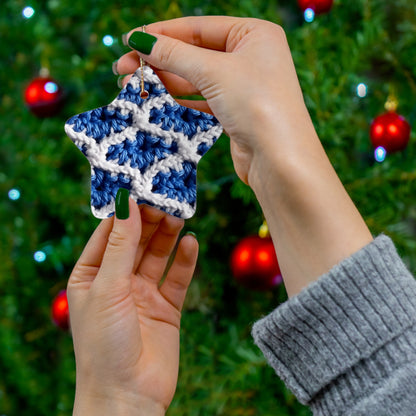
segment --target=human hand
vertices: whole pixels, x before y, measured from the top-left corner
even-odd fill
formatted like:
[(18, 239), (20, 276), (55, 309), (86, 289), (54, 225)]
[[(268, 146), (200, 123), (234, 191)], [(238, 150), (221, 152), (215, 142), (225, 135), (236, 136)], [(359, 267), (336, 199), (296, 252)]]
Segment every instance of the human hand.
[(76, 265), (69, 279), (67, 291), (77, 370), (76, 391), (74, 415), (163, 415), (172, 400), (176, 388), (179, 357), (179, 331), (182, 305), (195, 267), (198, 248), (197, 240), (191, 236), (184, 236), (178, 246), (176, 254), (165, 279), (161, 283), (169, 258), (175, 246), (184, 221), (147, 206), (138, 207), (133, 200), (129, 199), (130, 216), (123, 220), (115, 218), (103, 220), (93, 234)]
[[(172, 96), (202, 95), (207, 101), (176, 100), (181, 104), (215, 114), (231, 139), (231, 152), (236, 172), (245, 183), (251, 183), (250, 172), (256, 158), (263, 164), (271, 149), (279, 148), (279, 142), (285, 142), (285, 148), (289, 145), (287, 137), (302, 137), (314, 130), (305, 106), (285, 34), (281, 27), (270, 22), (259, 20), (217, 16), (190, 17), (155, 23), (147, 26), (145, 36), (156, 35), (157, 39), (149, 55), (140, 54), (155, 70)], [(139, 65), (139, 55), (135, 50), (120, 58), (116, 66), (118, 74), (132, 74)], [(135, 36), (143, 36), (139, 27), (127, 35), (132, 46), (132, 33), (138, 32)]]
[(182, 104), (204, 111), (210, 111), (218, 118), (231, 140), (231, 153), (237, 175), (251, 186), (262, 208), (274, 242), (286, 288), (290, 296), (297, 293), (337, 263), (370, 242), (372, 237), (365, 223), (343, 187), (324, 151), (305, 105), (288, 44), (282, 27), (269, 22), (260, 20), (218, 16), (204, 16), (183, 18), (146, 25), (146, 34), (141, 33), (140, 27), (127, 34), (128, 44), (136, 50), (121, 57), (115, 67), (120, 74), (133, 73), (139, 65), (139, 56), (152, 66), (173, 96), (201, 94), (207, 101), (178, 101)]

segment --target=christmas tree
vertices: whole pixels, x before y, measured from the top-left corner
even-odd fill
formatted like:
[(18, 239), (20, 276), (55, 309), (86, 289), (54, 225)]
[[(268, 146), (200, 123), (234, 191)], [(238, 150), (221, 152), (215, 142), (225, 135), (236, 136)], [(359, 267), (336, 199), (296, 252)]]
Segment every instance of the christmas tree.
[[(0, 375), (0, 413), (9, 416), (71, 415), (74, 395), (75, 367), (70, 333), (54, 325), (51, 319), (51, 301), (64, 287), (75, 262), (98, 221), (90, 213), (90, 165), (64, 133), (63, 124), (71, 116), (109, 103), (119, 93), (110, 64), (129, 49), (121, 43), (121, 35), (133, 28), (156, 21), (189, 15), (223, 14), (267, 19), (283, 26), (286, 31), (307, 105), (319, 135), (331, 161), (374, 235), (385, 233), (391, 236), (411, 271), (416, 272), (416, 202), (414, 162), (416, 151), (412, 138), (404, 149), (393, 153), (374, 148), (370, 139), (370, 123), (385, 111), (384, 106), (389, 97), (398, 104), (397, 110), (412, 126), (416, 116), (416, 20), (414, 0), (398, 0), (394, 2), (358, 0), (336, 1), (326, 13), (314, 15), (313, 10), (302, 11), (295, 0), (275, 1), (174, 1), (156, 0), (152, 2), (62, 0), (37, 1), (3, 0), (0, 15), (0, 26), (2, 34), (0, 84), (1, 93), (0, 206)], [(263, 220), (261, 211), (250, 189), (239, 181), (233, 170), (228, 137), (222, 136), (198, 165), (198, 199), (196, 216), (186, 222), (185, 230), (196, 232), (200, 245), (199, 261), (183, 312), (179, 384), (175, 398), (168, 412), (169, 416), (198, 415), (310, 415), (310, 410), (302, 406), (277, 378), (251, 340), (250, 329), (253, 322), (287, 299), (282, 284), (266, 291), (248, 290), (233, 279), (229, 263), (231, 253), (236, 244), (248, 235), (256, 233)], [(36, 94), (24, 97), (25, 89), (41, 74), (49, 73), (49, 103), (41, 110)]]

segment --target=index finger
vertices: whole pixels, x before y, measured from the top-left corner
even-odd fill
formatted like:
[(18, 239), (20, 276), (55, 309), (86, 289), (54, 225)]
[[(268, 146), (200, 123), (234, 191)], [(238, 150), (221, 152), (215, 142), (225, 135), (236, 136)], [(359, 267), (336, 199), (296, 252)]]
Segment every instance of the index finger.
[(190, 44), (214, 50), (223, 51), (227, 51), (227, 43), (228, 35), (235, 25), (241, 24), (246, 19), (226, 16), (191, 16), (153, 23), (146, 26), (146, 32), (154, 34), (160, 34), (180, 40)]

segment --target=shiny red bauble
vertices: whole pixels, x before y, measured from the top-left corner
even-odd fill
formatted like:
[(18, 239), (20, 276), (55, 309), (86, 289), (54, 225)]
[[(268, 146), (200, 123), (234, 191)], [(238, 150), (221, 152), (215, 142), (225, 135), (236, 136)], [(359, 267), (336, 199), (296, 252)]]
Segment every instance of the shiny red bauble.
[(330, 11), (333, 5), (333, 0), (298, 0), (299, 7), (300, 7), (302, 11), (304, 11), (308, 9), (312, 9), (313, 10), (315, 14), (321, 14), (326, 13)]
[(374, 148), (383, 147), (387, 153), (391, 153), (405, 149), (410, 138), (411, 127), (404, 117), (393, 111), (389, 111), (375, 118), (372, 123), (370, 129), (370, 138)]
[(234, 249), (231, 255), (231, 267), (232, 273), (237, 282), (246, 287), (257, 290), (265, 290), (270, 289), (282, 282), (282, 278), (276, 255), (274, 245), (270, 237), (262, 238), (258, 236), (248, 236), (241, 240)]
[(62, 290), (54, 299), (52, 303), (51, 312), (53, 322), (59, 327), (65, 330), (69, 329), (69, 311), (66, 290)]
[(55, 80), (49, 77), (37, 77), (27, 87), (24, 94), (24, 99), (26, 104), (32, 113), (39, 117), (49, 117), (57, 114), (60, 110), (62, 106), (63, 98), (62, 90)]

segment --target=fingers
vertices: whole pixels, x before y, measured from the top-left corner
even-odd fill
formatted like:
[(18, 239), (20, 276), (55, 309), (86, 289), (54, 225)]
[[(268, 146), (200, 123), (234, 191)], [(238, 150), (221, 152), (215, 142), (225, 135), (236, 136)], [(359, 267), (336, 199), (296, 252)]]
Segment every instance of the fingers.
[(108, 237), (108, 241), (99, 271), (96, 280), (108, 282), (112, 284), (119, 280), (129, 281), (133, 270), (135, 258), (141, 235), (141, 221), (139, 209), (133, 198), (129, 198), (129, 217), (125, 219), (114, 218), (113, 226), (111, 232)]
[(136, 273), (139, 277), (142, 277), (158, 285), (162, 278), (169, 260), (171, 254), (175, 247), (178, 236), (184, 224), (184, 220), (178, 218), (164, 213), (157, 228), (151, 236), (147, 244), (143, 240), (140, 250), (144, 250), (137, 268)]
[(146, 26), (146, 32), (153, 34), (158, 34), (168, 36), (196, 46), (219, 51), (227, 51), (227, 42), (229, 34), (236, 25), (243, 24), (245, 19), (225, 16), (196, 16), (194, 17), (187, 17), (154, 23)]
[[(171, 95), (175, 96), (180, 95), (182, 96), (187, 95), (200, 95), (200, 92), (189, 82), (175, 74), (153, 68), (160, 79)], [(120, 75), (128, 75), (123, 78), (122, 83), (124, 87), (130, 78), (129, 74), (134, 73), (140, 65), (138, 53), (133, 51), (122, 56), (116, 63), (116, 72)]]
[(183, 106), (197, 110), (203, 112), (213, 115), (214, 115), (212, 111), (207, 102), (208, 101), (202, 100), (194, 100), (180, 99), (176, 99), (177, 103)]
[(113, 218), (102, 220), (90, 238), (74, 268), (68, 281), (67, 288), (67, 296), (70, 309), (72, 311), (78, 310), (80, 306), (83, 302), (90, 286), (96, 276), (104, 254), (107, 243), (108, 237), (111, 231), (113, 223)]
[(78, 260), (70, 277), (69, 285), (85, 281), (89, 281), (94, 278), (95, 274), (89, 273), (90, 269), (99, 268), (101, 263), (107, 243), (108, 237), (111, 231), (113, 223), (113, 218), (102, 220), (94, 232), (91, 236), (80, 257)]
[(148, 205), (142, 204), (140, 208), (142, 223), (142, 232), (140, 241), (136, 256), (133, 270), (137, 271), (137, 269), (142, 259), (144, 253), (151, 238), (162, 220), (167, 214), (159, 209), (152, 207)]
[[(201, 48), (174, 38), (158, 34), (157, 41), (153, 44), (150, 56), (140, 53), (147, 63), (160, 70), (173, 73), (186, 80), (198, 90), (202, 92), (206, 86), (201, 81), (201, 74), (204, 72), (216, 74), (216, 69), (220, 63), (218, 60), (218, 52), (209, 49)], [(137, 42), (135, 48), (139, 53), (140, 46)], [(213, 58), (216, 57), (217, 61)]]
[(170, 94), (174, 96), (181, 95), (183, 96), (188, 95), (200, 95), (200, 91), (194, 86), (189, 82), (175, 74), (165, 71), (161, 71), (156, 69), (155, 71), (162, 82), (168, 90)]
[(182, 308), (186, 293), (193, 276), (198, 254), (198, 241), (193, 237), (187, 234), (180, 242), (174, 259), (166, 278), (160, 288), (160, 293), (173, 305), (180, 311)]

